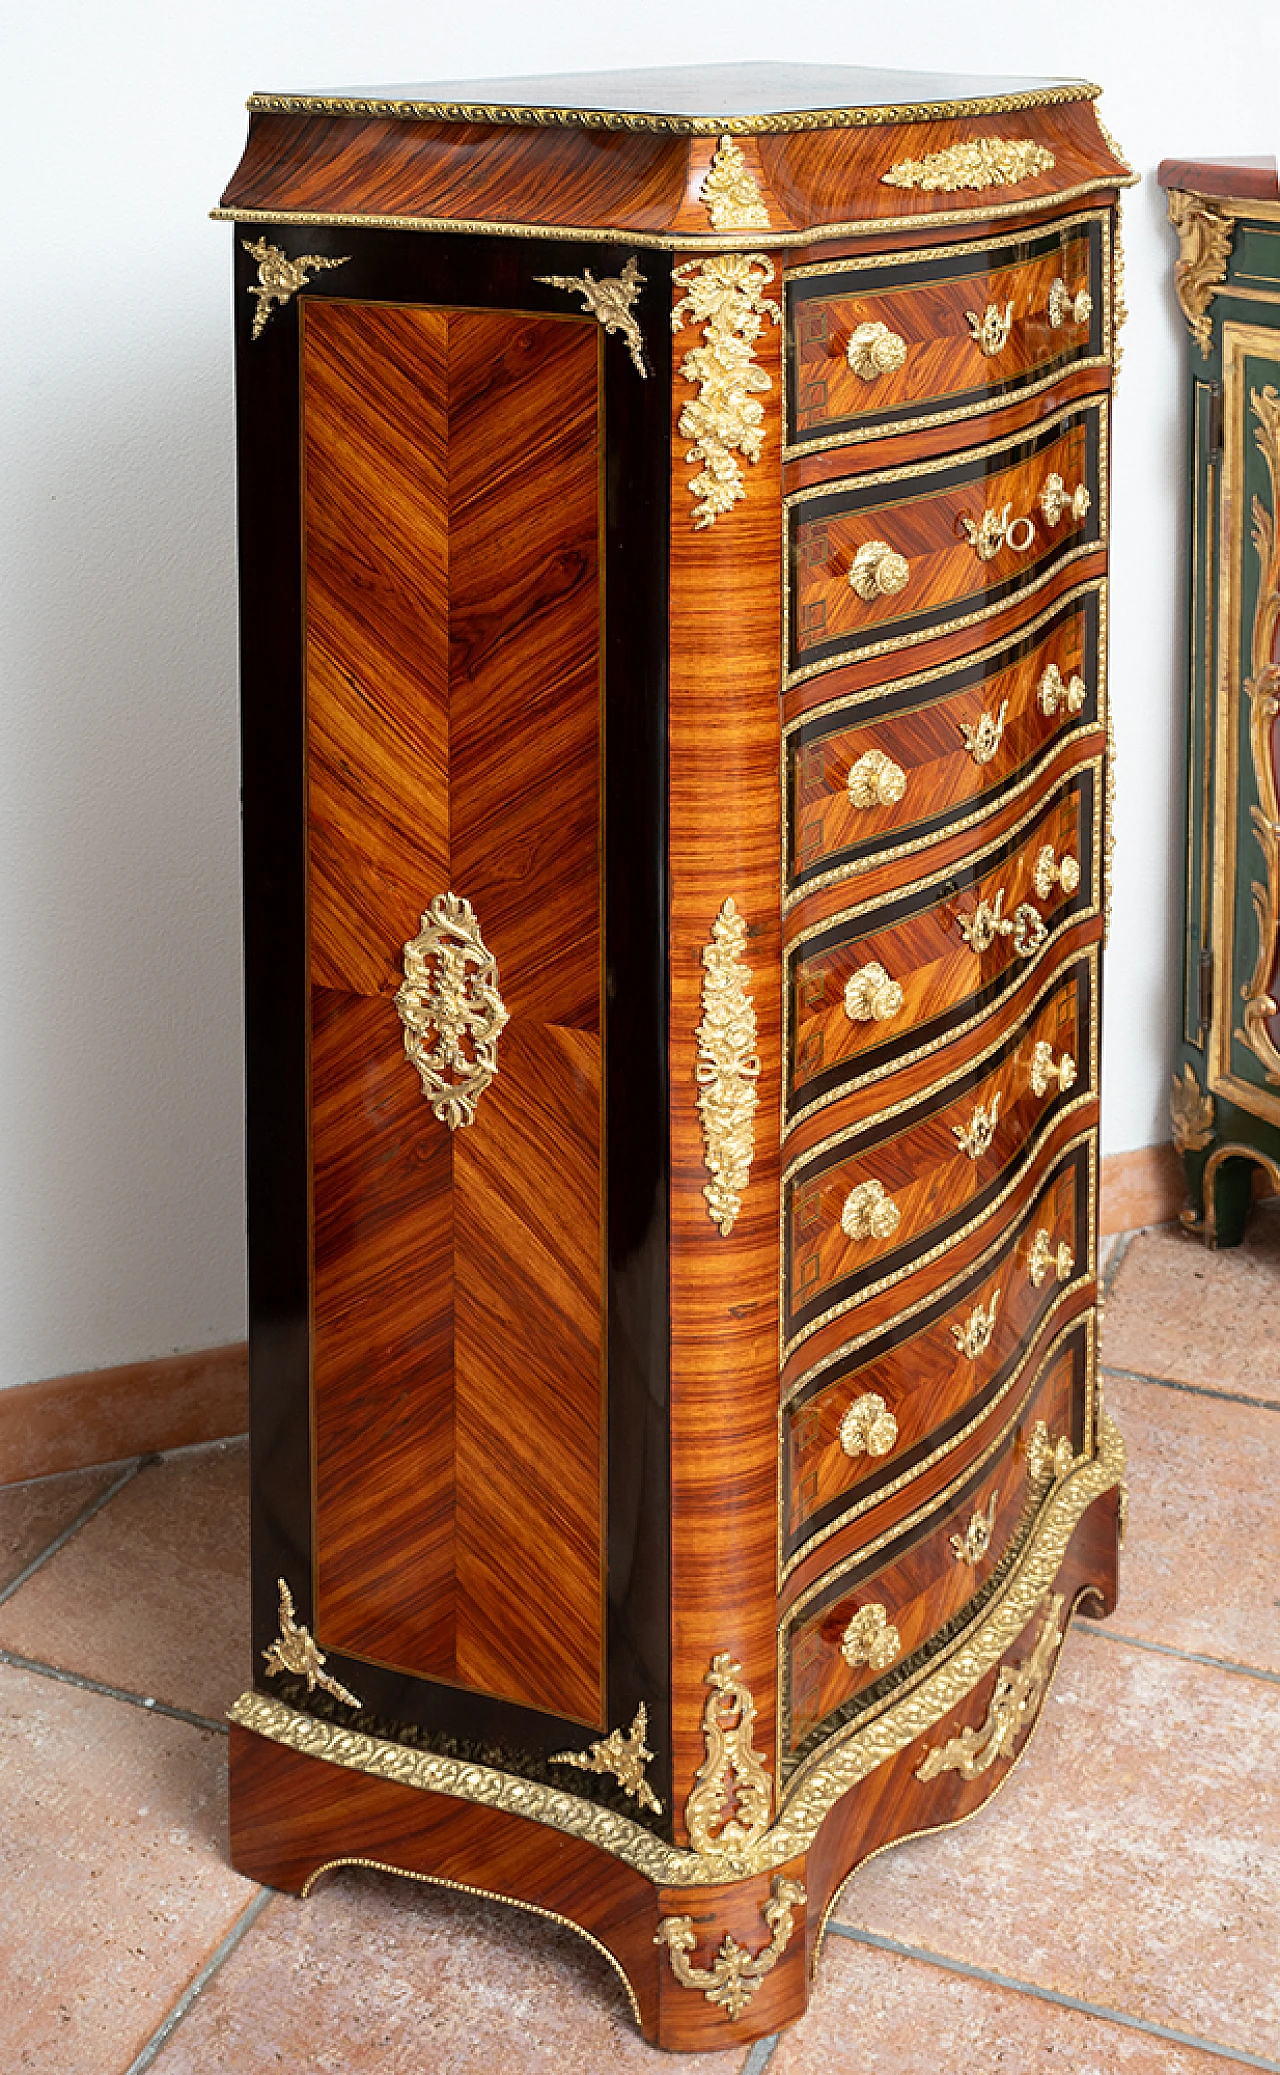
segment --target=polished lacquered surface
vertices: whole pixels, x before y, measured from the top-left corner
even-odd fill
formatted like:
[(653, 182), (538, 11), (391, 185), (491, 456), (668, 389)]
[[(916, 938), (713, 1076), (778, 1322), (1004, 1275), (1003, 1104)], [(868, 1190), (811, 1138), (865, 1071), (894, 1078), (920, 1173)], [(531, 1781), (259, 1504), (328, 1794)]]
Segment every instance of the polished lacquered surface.
[(1045, 94), (1064, 84), (1049, 78), (915, 72), (892, 69), (761, 62), (476, 79), (390, 86), (296, 89), (297, 94), (325, 98), (348, 97), (410, 103), (557, 110), (579, 109), (721, 119), (837, 109), (868, 109)]

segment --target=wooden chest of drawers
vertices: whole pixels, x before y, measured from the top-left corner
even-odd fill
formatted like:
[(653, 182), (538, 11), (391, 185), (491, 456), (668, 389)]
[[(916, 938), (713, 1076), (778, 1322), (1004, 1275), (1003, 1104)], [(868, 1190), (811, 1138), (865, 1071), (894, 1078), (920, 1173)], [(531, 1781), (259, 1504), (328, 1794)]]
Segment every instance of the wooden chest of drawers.
[(1280, 190), (1274, 161), (1166, 162), (1159, 168), (1179, 246), (1174, 282), (1187, 324), (1188, 535), (1187, 607), (1186, 866), (1182, 905), (1182, 973), (1171, 1114), (1173, 1142), (1184, 1159), (1190, 1202), (1183, 1222), (1213, 1246), (1239, 1243), (1260, 1169), (1272, 1192), (1280, 1191), (1280, 738), (1275, 727), (1280, 695)]
[(434, 94), (255, 98), (248, 149), (220, 211), (237, 224), (249, 1100), (255, 1685), (232, 1715), (232, 1853), (246, 1873), (294, 1890), (352, 1857), (503, 1897), (574, 1924), (611, 1957), (646, 2034), (675, 2049), (745, 2042), (797, 2016), (842, 1882), (886, 1842), (972, 1813), (1022, 1749), (1076, 1600), (1112, 1606), (1125, 1454), (1095, 1385), (1099, 960), (1106, 897), (1108, 412), (1119, 304), (1116, 193), (1131, 178), (1094, 116), (1094, 89), (745, 67)]

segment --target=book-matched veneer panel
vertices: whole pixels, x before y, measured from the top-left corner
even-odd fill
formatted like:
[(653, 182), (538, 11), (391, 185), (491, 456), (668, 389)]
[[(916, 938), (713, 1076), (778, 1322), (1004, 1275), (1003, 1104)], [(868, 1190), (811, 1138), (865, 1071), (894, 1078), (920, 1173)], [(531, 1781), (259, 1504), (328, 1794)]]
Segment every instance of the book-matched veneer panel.
[(447, 316), (441, 311), (316, 300), (300, 305), (303, 445), (310, 953), (313, 985), (367, 993), (395, 991), (401, 979), (400, 950), (428, 897), (449, 885), (449, 808)]
[(1038, 614), (1028, 627), (952, 667), (935, 666), (869, 691), (844, 686), (845, 671), (816, 681), (826, 695), (821, 704), (788, 725), (785, 788), (787, 890), (792, 901), (811, 889), (937, 843), (1035, 782), (1035, 772), (1069, 733), (1096, 725), (1101, 708), (1105, 642), (1101, 638), (1104, 590), (1098, 581), (1075, 587), (1066, 599)]
[(399, 1021), (389, 1000), (314, 989), (311, 1058), (314, 1287), (312, 1339), (316, 1628), (323, 1645), (429, 1675), (453, 1676), (456, 1614), (453, 1203), (450, 1137), (421, 1098), (417, 1077), (404, 1058)]
[(783, 1779), (828, 1736), (851, 1723), (911, 1673), (917, 1652), (921, 1666), (1007, 1570), (1024, 1544), (1052, 1484), (1052, 1473), (1039, 1467), (1031, 1443), (1040, 1422), (1053, 1446), (1067, 1438), (1078, 1455), (1085, 1440), (1091, 1318), (1087, 1316), (1061, 1332), (1020, 1401), (1003, 1421), (975, 1467), (923, 1519), (907, 1522), (902, 1534), (847, 1555), (790, 1602), (780, 1625), (780, 1740)]
[[(860, 1331), (816, 1370), (805, 1372), (799, 1359), (780, 1415), (781, 1571), (784, 1579), (824, 1541), (882, 1504), (910, 1508), (918, 1480), (945, 1465), (947, 1475), (992, 1410), (1016, 1384), (1041, 1332), (1092, 1278), (1091, 1233), (1096, 1191), (1096, 1135), (1090, 1127), (1012, 1220), (1001, 1219), (999, 1236), (960, 1278), (946, 1277), (939, 1291), (879, 1332)], [(864, 1404), (869, 1395), (880, 1399), (889, 1422), (872, 1427), (878, 1408)], [(1046, 1233), (1048, 1259), (1033, 1256), (1037, 1233)], [(1072, 1258), (1070, 1268), (1058, 1250), (1064, 1241)]]
[(504, 1002), (514, 1020), (600, 1030), (601, 815), (600, 810), (600, 566), (602, 409), (599, 394), (601, 331), (594, 322), (487, 312), (452, 313), (449, 319), (449, 597), (450, 799), (452, 888), (472, 901), (499, 966)]
[[(780, 850), (778, 665), (781, 604), (778, 547), (779, 441), (767, 440), (758, 462), (743, 469), (744, 497), (710, 526), (695, 528), (688, 438), (676, 421), (693, 391), (676, 380), (671, 435), (669, 768), (671, 1193), (671, 1443), (672, 1739), (677, 1838), (684, 1840), (683, 1807), (707, 1751), (702, 1722), (711, 1660), (724, 1651), (739, 1662), (756, 1705), (755, 1748), (773, 1752), (776, 1471), (780, 928), (778, 875)], [(739, 962), (749, 970), (759, 1068), (750, 1170), (730, 1232), (723, 1234), (704, 1193), (710, 1179), (699, 1109), (698, 1029), (703, 1019), (704, 954), (726, 900), (732, 900), (748, 931)], [(781, 332), (766, 322), (753, 354), (777, 398), (781, 383)], [(701, 326), (686, 325), (674, 341), (677, 357), (704, 346)]]
[[(600, 1008), (600, 331), (592, 321), (352, 303), (318, 304), (303, 331), (312, 972), (313, 1292), (317, 1631), (329, 1647), (603, 1728), (603, 1179)], [(511, 1021), (497, 1039), (498, 1076), (478, 1097), (474, 1121), (452, 1132), (425, 1099), (392, 999), (403, 970), (403, 947), (435, 897), (450, 891), (471, 902)], [(368, 794), (376, 802), (368, 837), (357, 806)]]
[(458, 1633), (457, 1677), (478, 1690), (603, 1728), (603, 1522), (604, 1384), (601, 1330), (600, 1045), (592, 1032), (514, 1025), (504, 1034), (501, 1072), (486, 1092), (475, 1128), (456, 1135), (454, 1144)]
[(786, 663), (791, 676), (828, 669), (846, 659), (919, 643), (960, 626), (980, 624), (1011, 599), (1037, 597), (1057, 569), (1071, 567), (1107, 538), (1106, 400), (1099, 397), (1059, 413), (1040, 429), (913, 467), (871, 472), (790, 496), (786, 503), (787, 604)]

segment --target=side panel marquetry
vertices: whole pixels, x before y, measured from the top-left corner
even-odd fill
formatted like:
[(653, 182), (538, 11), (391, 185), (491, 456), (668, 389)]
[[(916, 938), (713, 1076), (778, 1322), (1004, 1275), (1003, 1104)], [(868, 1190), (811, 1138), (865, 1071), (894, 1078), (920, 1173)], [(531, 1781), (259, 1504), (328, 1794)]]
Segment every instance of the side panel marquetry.
[[(795, 454), (985, 412), (1045, 386), (1080, 364), (1105, 365), (1110, 349), (1108, 221), (1095, 215), (1068, 219), (1032, 235), (857, 258), (797, 269), (788, 279), (788, 448)], [(885, 334), (898, 345), (879, 345)]]
[[(313, 1394), (317, 1640), (351, 1655), (603, 1728), (603, 1364), (600, 912), (599, 333), (593, 322), (312, 299), (302, 311), (314, 1225)], [(446, 890), (471, 903), (496, 967), (506, 1021), (474, 1120), (452, 1131), (433, 1114), (406, 1053), (393, 999), (424, 910)]]
[(786, 655), (791, 680), (981, 622), (1011, 600), (1037, 595), (1056, 570), (1069, 566), (1106, 540), (1106, 400), (1091, 399), (1050, 419), (1042, 429), (939, 461), (848, 479), (788, 498), (785, 521), (789, 580)]

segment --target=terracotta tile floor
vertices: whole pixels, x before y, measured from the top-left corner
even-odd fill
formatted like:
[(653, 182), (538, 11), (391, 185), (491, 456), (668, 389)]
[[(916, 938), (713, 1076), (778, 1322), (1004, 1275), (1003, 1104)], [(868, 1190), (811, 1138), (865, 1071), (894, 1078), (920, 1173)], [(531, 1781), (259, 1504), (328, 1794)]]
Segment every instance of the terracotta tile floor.
[[(974, 1822), (883, 1854), (850, 1882), (829, 1931), (808, 2016), (779, 2040), (684, 2061), (692, 2075), (1023, 2075), (1209, 2075), (1224, 2063), (1280, 2071), (1280, 1205), (1262, 1207), (1238, 1252), (1209, 1255), (1172, 1227), (1138, 1234), (1112, 1248), (1104, 1356), (1107, 1397), (1130, 1443), (1132, 1502), (1120, 1606), (1111, 1623), (1076, 1622), (1026, 1758)], [(232, 1443), (0, 1489), (0, 2070), (39, 2075), (262, 2075), (283, 2067), (326, 2075), (606, 2075), (677, 2066), (638, 2039), (611, 1969), (580, 1940), (516, 1912), (366, 1871), (335, 1875), (305, 1904), (258, 1889), (232, 1872), (226, 1858), (224, 1709), (247, 1681), (245, 1443)]]

